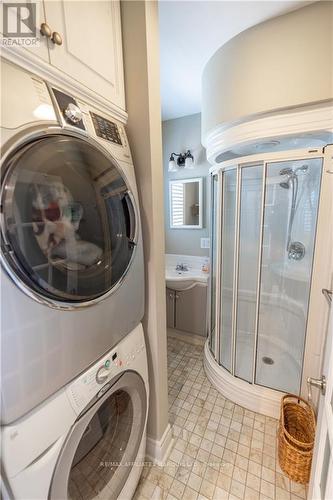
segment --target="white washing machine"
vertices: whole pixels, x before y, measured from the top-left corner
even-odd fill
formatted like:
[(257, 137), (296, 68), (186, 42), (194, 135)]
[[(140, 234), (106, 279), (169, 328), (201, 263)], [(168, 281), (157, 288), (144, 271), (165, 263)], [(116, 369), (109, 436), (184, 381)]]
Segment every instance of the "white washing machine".
[(2, 429), (2, 460), (7, 483), (8, 494), (17, 500), (35, 499), (64, 500), (68, 498), (74, 500), (111, 499), (129, 500), (133, 495), (139, 479), (145, 454), (145, 441), (148, 400), (148, 377), (145, 345), (141, 324), (138, 327), (87, 371), (22, 418)]
[(1, 64), (2, 91), (1, 96), (1, 203), (2, 333), (1, 343), (2, 407), (1, 422), (6, 425), (19, 419), (89, 367), (119, 342), (141, 322), (144, 309), (144, 272), (139, 207), (134, 170), (124, 125), (88, 103), (2, 59)]

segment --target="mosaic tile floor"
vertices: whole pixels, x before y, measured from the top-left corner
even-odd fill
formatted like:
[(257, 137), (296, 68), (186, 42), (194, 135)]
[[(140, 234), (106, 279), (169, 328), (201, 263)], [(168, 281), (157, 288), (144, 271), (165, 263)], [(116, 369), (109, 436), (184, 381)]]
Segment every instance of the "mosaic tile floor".
[(203, 348), (169, 337), (168, 343), (169, 414), (174, 434), (174, 445), (167, 463), (162, 467), (146, 467), (135, 494), (135, 500), (153, 499), (180, 500), (225, 500), (298, 500), (306, 498), (306, 491), (304, 486), (292, 482), (282, 474), (276, 455), (276, 442), (277, 420), (246, 410), (224, 398), (208, 381), (203, 368)]

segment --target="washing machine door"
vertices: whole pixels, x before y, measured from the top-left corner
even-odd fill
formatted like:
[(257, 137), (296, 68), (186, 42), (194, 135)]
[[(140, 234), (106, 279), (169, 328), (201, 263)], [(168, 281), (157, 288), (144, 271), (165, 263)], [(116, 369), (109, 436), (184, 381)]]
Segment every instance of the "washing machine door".
[(1, 223), (2, 245), (2, 261), (9, 274), (20, 288), (35, 299), (52, 306), (66, 308), (88, 305), (105, 297), (120, 284), (127, 272), (134, 254), (137, 241), (137, 212), (132, 194), (124, 175), (114, 159), (95, 142), (82, 137), (59, 133), (42, 136), (23, 145), (4, 161), (1, 196), (2, 216)]
[(140, 444), (143, 438), (147, 409), (147, 396), (143, 380), (137, 373), (128, 371), (90, 408), (80, 417), (73, 427), (64, 445), (57, 463), (50, 489), (49, 500), (69, 499), (74, 500), (89, 500), (97, 498), (108, 498), (116, 499), (124, 486), (132, 468), (138, 465), (136, 461)]

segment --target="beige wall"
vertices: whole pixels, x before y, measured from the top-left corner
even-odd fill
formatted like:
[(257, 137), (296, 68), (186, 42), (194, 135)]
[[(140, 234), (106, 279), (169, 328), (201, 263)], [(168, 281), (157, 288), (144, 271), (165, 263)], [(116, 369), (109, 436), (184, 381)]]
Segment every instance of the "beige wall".
[(202, 108), (202, 135), (204, 143), (205, 134), (219, 124), (234, 122), (253, 114), (325, 100), (333, 97), (333, 2), (320, 1), (287, 14), (267, 21), (247, 30), (235, 37), (219, 49), (208, 62), (203, 73)]
[[(204, 149), (201, 145), (201, 114), (194, 114), (175, 119), (164, 121), (162, 125), (163, 139), (164, 186), (165, 233), (165, 241), (166, 253), (200, 256), (209, 256), (209, 249), (200, 249), (200, 238), (205, 238), (209, 237), (209, 217), (210, 213), (209, 196), (209, 171), (210, 165), (206, 159), (206, 154)], [(188, 178), (203, 177), (203, 198), (204, 202), (203, 219), (203, 229), (170, 229), (169, 181), (174, 180)], [(188, 149), (190, 149), (195, 158), (195, 168), (192, 170), (181, 169), (176, 172), (168, 172), (168, 165), (171, 152), (184, 152)]]
[(163, 182), (159, 73), (159, 55), (158, 6), (157, 2), (131, 1), (122, 1), (122, 20), (126, 100), (129, 117), (127, 130), (133, 156), (140, 198), (145, 260), (145, 270), (146, 282), (144, 327), (148, 352), (150, 391), (150, 405), (148, 421), (148, 436), (154, 440), (160, 440), (168, 424), (167, 364), (166, 335), (165, 273), (164, 254)]

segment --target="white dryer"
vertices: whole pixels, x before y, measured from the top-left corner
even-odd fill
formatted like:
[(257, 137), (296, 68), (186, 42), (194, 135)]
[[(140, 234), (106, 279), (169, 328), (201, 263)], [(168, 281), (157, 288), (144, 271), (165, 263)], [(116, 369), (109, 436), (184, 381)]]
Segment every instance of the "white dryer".
[(2, 458), (9, 494), (17, 500), (36, 499), (62, 500), (69, 498), (73, 500), (112, 499), (128, 500), (132, 497), (139, 479), (145, 455), (145, 439), (148, 401), (148, 381), (146, 353), (142, 328), (141, 324), (96, 364), (83, 374), (25, 416), (2, 430)]
[(20, 418), (89, 367), (133, 330), (142, 319), (144, 307), (144, 272), (139, 207), (134, 170), (124, 125), (86, 102), (2, 59), (1, 126), (1, 250), (2, 278), (2, 337), (1, 341), (2, 369), (2, 423), (6, 425)]

